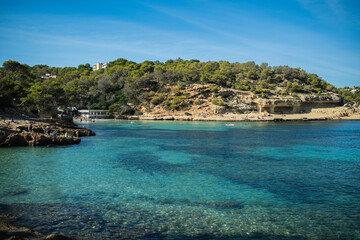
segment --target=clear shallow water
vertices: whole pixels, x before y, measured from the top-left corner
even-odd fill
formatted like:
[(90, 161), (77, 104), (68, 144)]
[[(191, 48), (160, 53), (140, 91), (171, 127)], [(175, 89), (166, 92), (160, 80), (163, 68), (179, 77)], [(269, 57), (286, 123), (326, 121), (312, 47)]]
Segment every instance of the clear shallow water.
[(259, 239), (360, 239), (360, 122), (353, 121), (333, 122), (274, 123), (235, 123), (234, 128), (218, 122), (148, 122), (108, 121), (83, 125), (95, 131), (98, 136), (83, 138), (79, 145), (60, 147), (24, 147), (0, 149), (0, 213), (12, 213), (20, 217), (15, 223), (46, 233), (54, 232), (83, 239)]

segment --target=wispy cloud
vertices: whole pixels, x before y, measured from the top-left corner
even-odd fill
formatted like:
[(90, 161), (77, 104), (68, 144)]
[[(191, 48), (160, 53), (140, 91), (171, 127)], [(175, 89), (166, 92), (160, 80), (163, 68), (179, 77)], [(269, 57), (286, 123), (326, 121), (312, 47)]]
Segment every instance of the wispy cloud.
[[(278, 32), (274, 34), (272, 38), (266, 39), (264, 42), (263, 36), (252, 36), (251, 33), (246, 36), (243, 34), (228, 32), (206, 24), (205, 22), (193, 19), (191, 14), (187, 12), (182, 12), (177, 9), (171, 9), (147, 3), (143, 3), (148, 7), (168, 16), (175, 18), (193, 26), (217, 35), (221, 38), (230, 40), (236, 43), (236, 45), (228, 45), (225, 47), (219, 47), (224, 51), (234, 54), (236, 52), (243, 55), (245, 53), (249, 55), (249, 58), (254, 57), (260, 52), (264, 54), (270, 54), (286, 56), (286, 59), (297, 59), (299, 63), (302, 62), (311, 62), (323, 68), (338, 69), (337, 71), (359, 73), (355, 70), (347, 68), (340, 69), (340, 67), (335, 64), (331, 64), (330, 60), (331, 56), (324, 56), (322, 51), (318, 52), (313, 49), (308, 49), (306, 45), (309, 40), (305, 40), (298, 36), (306, 36), (306, 39), (311, 39), (311, 43), (320, 45), (327, 41), (324, 37), (317, 33), (299, 28), (286, 23), (277, 23), (277, 26), (281, 26), (281, 30), (283, 33)], [(307, 7), (313, 10), (312, 6), (314, 5), (313, 1), (303, 0), (299, 1)], [(323, 2), (334, 8), (339, 4), (334, 0), (328, 0)], [(284, 41), (278, 41), (280, 37)], [(302, 54), (298, 54), (300, 50)], [(240, 49), (237, 51), (234, 49)], [(336, 58), (335, 55), (333, 61)]]
[(330, 9), (331, 9), (332, 12), (337, 15), (345, 15), (346, 13), (346, 12), (342, 3), (340, 2), (342, 1), (336, 0), (325, 0), (326, 6)]
[(317, 1), (309, 0), (297, 0), (297, 1), (300, 5), (301, 6), (308, 11), (316, 18), (326, 24), (333, 24), (338, 22), (339, 21), (348, 21), (349, 14), (343, 4), (342, 1), (336, 0), (315, 0)]

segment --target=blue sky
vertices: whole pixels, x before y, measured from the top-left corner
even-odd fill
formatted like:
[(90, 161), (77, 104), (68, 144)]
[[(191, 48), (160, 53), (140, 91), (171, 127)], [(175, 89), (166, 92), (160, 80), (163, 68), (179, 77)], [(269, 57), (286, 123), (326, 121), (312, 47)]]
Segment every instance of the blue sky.
[(87, 63), (106, 62), (121, 58), (139, 62), (147, 60), (157, 60), (164, 61), (177, 58), (188, 59), (198, 59), (202, 61), (223, 60), (234, 62), (254, 61), (259, 64), (266, 62), (273, 66), (284, 65), (303, 68), (308, 72), (317, 74), (330, 83), (338, 87), (351, 86), (360, 86), (360, 1), (356, 0), (203, 0), (158, 0), (78, 1), (35, 1), (0, 0), (0, 63), (10, 59), (30, 65), (43, 64), (60, 67), (71, 66)]

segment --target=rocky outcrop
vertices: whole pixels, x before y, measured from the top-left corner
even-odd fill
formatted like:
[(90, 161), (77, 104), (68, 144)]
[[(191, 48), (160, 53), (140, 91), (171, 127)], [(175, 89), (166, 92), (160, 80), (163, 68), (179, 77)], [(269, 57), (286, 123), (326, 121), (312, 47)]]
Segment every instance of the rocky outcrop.
[(78, 137), (53, 136), (31, 132), (33, 133), (27, 132), (18, 132), (12, 131), (0, 130), (0, 147), (9, 146), (36, 146), (59, 145), (66, 145), (77, 144), (82, 140)]
[(290, 112), (294, 113), (298, 112), (300, 108), (302, 103), (301, 100), (297, 99), (289, 98), (275, 98), (271, 99), (258, 99), (257, 104), (259, 112), (261, 112), (266, 111), (270, 113), (281, 112)]
[(77, 127), (74, 123), (65, 124), (55, 121), (56, 122), (48, 121), (41, 121), (36, 119), (31, 121), (32, 125), (32, 130), (29, 132), (28, 130), (29, 120), (4, 120), (0, 121), (0, 147), (19, 146), (37, 146), (60, 145), (66, 145), (77, 144), (81, 142), (80, 137), (85, 136), (93, 136), (96, 134), (94, 132), (88, 129)]
[(314, 108), (330, 107), (334, 107), (338, 106), (342, 104), (343, 100), (340, 95), (333, 93), (327, 93), (325, 94), (316, 95), (314, 94), (299, 94), (295, 97), (274, 97), (266, 99), (260, 98), (257, 99), (258, 110), (261, 112), (266, 111), (270, 113), (299, 113), (310, 112)]

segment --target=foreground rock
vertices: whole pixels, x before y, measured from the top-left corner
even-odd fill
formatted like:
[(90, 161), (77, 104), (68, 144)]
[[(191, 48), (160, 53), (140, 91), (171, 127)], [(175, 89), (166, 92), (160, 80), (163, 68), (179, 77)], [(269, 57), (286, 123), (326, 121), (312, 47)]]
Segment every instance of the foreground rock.
[[(71, 240), (74, 238), (70, 238), (62, 235), (56, 234), (51, 234), (47, 235), (37, 232), (25, 227), (22, 227), (14, 226), (13, 223), (18, 217), (8, 213), (1, 213), (1, 210), (0, 212), (0, 239), (11, 240), (66, 240)], [(0, 205), (0, 211), (1, 209), (2, 205), (1, 207)]]
[(74, 239), (61, 235), (54, 234), (46, 235), (36, 232), (24, 227), (18, 227), (12, 226), (7, 223), (3, 222), (0, 222), (0, 239), (11, 240), (63, 240), (70, 240)]
[(51, 136), (49, 135), (35, 133), (23, 132), (17, 132), (1, 131), (0, 129), (0, 146), (36, 146), (59, 145), (67, 145), (76, 144), (80, 143), (81, 139), (78, 137)]
[[(6, 119), (0, 120), (0, 147), (23, 146), (37, 146), (60, 145), (66, 145), (77, 144), (81, 141), (80, 137), (85, 136), (95, 136), (94, 132), (88, 129), (80, 128), (71, 122), (51, 121), (46, 121), (34, 119), (30, 120), (20, 119), (22, 120)], [(32, 125), (32, 131), (28, 129), (30, 122)]]

